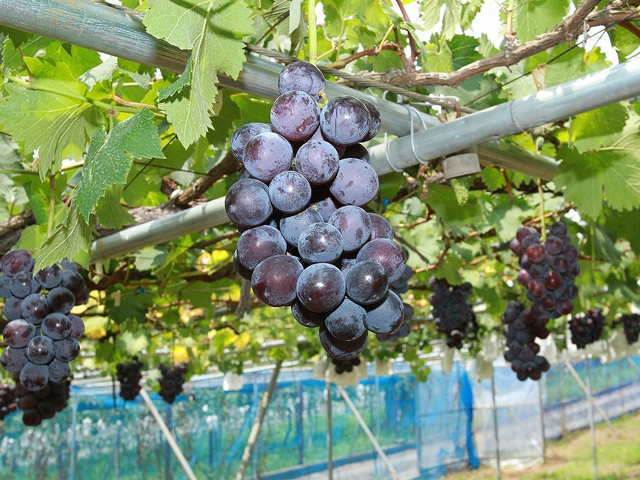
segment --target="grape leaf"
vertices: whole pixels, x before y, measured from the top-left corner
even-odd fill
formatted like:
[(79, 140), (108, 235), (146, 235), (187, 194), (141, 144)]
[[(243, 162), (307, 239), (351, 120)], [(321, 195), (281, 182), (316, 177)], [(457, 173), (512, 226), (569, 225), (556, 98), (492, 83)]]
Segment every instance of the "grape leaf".
[[(429, 30), (435, 26), (440, 19), (441, 10), (445, 10), (442, 17), (442, 27), (440, 33), (443, 38), (448, 40), (452, 38), (455, 34), (462, 21), (463, 7), (461, 0), (428, 0), (421, 2), (420, 7), (422, 14), (422, 22), (424, 30)], [(469, 17), (464, 20), (468, 21)]]
[(107, 188), (104, 196), (98, 202), (96, 209), (96, 213), (99, 221), (102, 227), (112, 229), (120, 229), (125, 226), (131, 225), (136, 223), (135, 218), (121, 205), (120, 200), (122, 196), (124, 186), (121, 184), (114, 184)]
[[(570, 1), (568, 0), (523, 0), (517, 2), (513, 16), (513, 26), (518, 38), (522, 42), (526, 42), (554, 28), (568, 14)], [(506, 6), (508, 9), (508, 1)]]
[(6, 39), (4, 42), (2, 61), (5, 68), (23, 70), (25, 66), (22, 57), (35, 57), (38, 52), (45, 49), (54, 40), (44, 37), (37, 36), (27, 40), (25, 43), (20, 46), (21, 51), (19, 50), (11, 39)]
[(11, 82), (5, 86), (6, 95), (0, 102), (0, 124), (4, 124), (4, 130), (11, 134), (14, 140), (24, 143), (24, 149), (27, 154), (39, 148), (39, 174), (42, 179), (59, 170), (63, 159), (72, 156), (77, 159), (81, 158), (85, 145), (86, 135), (90, 135), (97, 126), (99, 121), (95, 107), (79, 98), (85, 91), (85, 86), (75, 78), (67, 65), (63, 63), (51, 64), (39, 59), (25, 58), (35, 78), (34, 87), (46, 89), (49, 91), (29, 89)]
[(481, 172), (481, 177), (483, 182), (489, 190), (498, 190), (506, 186), (506, 182), (505, 177), (501, 170), (496, 168), (484, 167)]
[(126, 182), (127, 175), (131, 167), (131, 159), (130, 155), (136, 158), (164, 158), (156, 126), (153, 122), (154, 116), (147, 108), (139, 113), (114, 127), (108, 136), (103, 129), (97, 130), (92, 139), (83, 170), (83, 178), (73, 193), (79, 211), (87, 221), (98, 202), (109, 186)]
[(579, 152), (583, 152), (596, 149), (605, 145), (611, 144), (618, 133), (622, 131), (625, 126), (628, 116), (627, 109), (622, 105), (617, 103), (577, 115), (572, 119), (570, 131), (573, 140), (573, 144)]
[(604, 214), (605, 224), (605, 228), (613, 238), (623, 238), (627, 240), (636, 254), (640, 256), (640, 236), (638, 233), (638, 225), (640, 225), (640, 209), (635, 209), (623, 212), (612, 212), (609, 208), (605, 208)]

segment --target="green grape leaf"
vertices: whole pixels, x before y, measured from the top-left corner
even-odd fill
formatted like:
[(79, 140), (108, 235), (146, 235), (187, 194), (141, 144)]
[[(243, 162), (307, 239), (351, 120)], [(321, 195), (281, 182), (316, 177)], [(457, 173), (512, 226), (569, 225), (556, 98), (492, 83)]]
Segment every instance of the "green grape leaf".
[(88, 70), (79, 77), (79, 80), (89, 89), (91, 89), (98, 83), (105, 80), (111, 79), (118, 66), (118, 59), (115, 57), (110, 57), (102, 63)]
[[(518, 38), (522, 42), (526, 42), (552, 29), (561, 22), (564, 16), (568, 14), (570, 2), (569, 0), (523, 0), (516, 2), (515, 11), (513, 14), (513, 26)], [(509, 8), (509, 2), (506, 2), (505, 7)]]
[(611, 144), (617, 135), (622, 131), (626, 124), (628, 116), (627, 109), (622, 105), (617, 103), (577, 115), (572, 119), (570, 130), (573, 145), (581, 153), (589, 150), (593, 150), (603, 146)]
[[(451, 39), (455, 34), (462, 21), (463, 11), (463, 3), (459, 0), (427, 0), (420, 3), (420, 10), (422, 14), (422, 25), (424, 30), (429, 30), (435, 26), (440, 19), (441, 15), (442, 6), (444, 6), (444, 12), (442, 16), (442, 27), (440, 33), (442, 37), (447, 40)], [(469, 17), (465, 18), (468, 22)]]
[(32, 38), (33, 34), (6, 26), (0, 24), (0, 34), (9, 37), (14, 44), (18, 47), (22, 45), (28, 41)]
[(39, 270), (67, 258), (74, 259), (81, 251), (89, 251), (93, 237), (92, 226), (95, 220), (91, 219), (89, 223), (86, 222), (75, 205), (71, 205), (67, 213), (66, 219), (56, 227), (34, 254), (36, 262), (35, 271)]
[(97, 130), (92, 139), (83, 170), (83, 178), (73, 193), (79, 211), (87, 222), (96, 205), (109, 186), (126, 182), (127, 175), (131, 167), (131, 157), (140, 158), (164, 158), (156, 126), (153, 122), (154, 116), (147, 108), (115, 126), (108, 136), (103, 129)]
[(147, 338), (148, 332), (142, 327), (133, 332), (129, 331), (125, 331), (120, 334), (117, 339), (116, 346), (119, 351), (125, 352), (130, 356), (136, 355), (149, 346), (149, 339)]
[(39, 59), (25, 58), (25, 62), (30, 66), (35, 78), (34, 87), (46, 89), (47, 91), (26, 88), (15, 83), (10, 83), (5, 86), (6, 96), (0, 102), (0, 124), (4, 124), (4, 130), (11, 134), (14, 140), (24, 143), (24, 148), (27, 154), (39, 148), (39, 172), (41, 180), (59, 170), (63, 159), (72, 156), (77, 159), (81, 158), (86, 143), (85, 139), (97, 126), (98, 120), (95, 107), (79, 98), (85, 91), (84, 85), (76, 80), (68, 66), (64, 63), (50, 64)]
[(297, 29), (300, 24), (301, 16), (302, 4), (301, 6), (302, 0), (293, 0), (290, 2), (289, 13), (290, 11), (289, 18), (288, 33), (291, 34)]
[(636, 254), (640, 256), (640, 236), (638, 233), (638, 225), (640, 225), (640, 209), (636, 208), (629, 211), (619, 212), (612, 212), (610, 208), (605, 208), (605, 212), (604, 216), (605, 222), (605, 229), (615, 238), (623, 238), (627, 240)]
[(505, 177), (502, 171), (496, 168), (485, 167), (482, 170), (480, 175), (483, 182), (489, 190), (498, 190), (506, 186), (506, 182)]
[(120, 184), (114, 184), (107, 188), (104, 196), (98, 202), (96, 209), (96, 213), (99, 221), (102, 227), (110, 229), (120, 229), (125, 226), (131, 225), (136, 223), (135, 218), (122, 206), (120, 202), (123, 192), (124, 185)]
[(154, 268), (163, 266), (167, 257), (167, 250), (155, 247), (151, 247), (135, 253), (134, 255), (135, 259), (135, 266), (138, 271), (148, 271), (154, 269)]
[(27, 41), (20, 46), (22, 53), (11, 39), (6, 39), (4, 42), (4, 47), (2, 53), (2, 63), (5, 68), (12, 69), (22, 70), (26, 67), (22, 57), (35, 57), (38, 52), (44, 50), (54, 40), (44, 37), (37, 36), (27, 40)]

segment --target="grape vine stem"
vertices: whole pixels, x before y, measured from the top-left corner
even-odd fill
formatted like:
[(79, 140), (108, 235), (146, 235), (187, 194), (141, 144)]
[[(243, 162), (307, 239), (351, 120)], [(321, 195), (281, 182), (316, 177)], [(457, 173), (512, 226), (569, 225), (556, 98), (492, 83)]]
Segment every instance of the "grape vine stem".
[(55, 176), (50, 176), (50, 197), (48, 217), (47, 232), (47, 237), (50, 237), (53, 230), (54, 225), (55, 213), (55, 204), (56, 200), (55, 195), (56, 188), (55, 183)]
[(308, 17), (309, 46), (309, 56), (311, 64), (316, 65), (317, 63), (317, 24), (315, 10), (315, 0), (308, 0), (308, 12), (307, 10)]

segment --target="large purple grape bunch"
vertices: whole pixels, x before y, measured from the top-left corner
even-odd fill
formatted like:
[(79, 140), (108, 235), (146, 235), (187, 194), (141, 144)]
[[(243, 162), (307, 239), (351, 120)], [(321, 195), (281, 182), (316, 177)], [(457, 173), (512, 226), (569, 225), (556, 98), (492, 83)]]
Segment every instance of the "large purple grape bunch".
[(367, 345), (368, 332), (387, 334), (397, 330), (403, 322), (403, 302), (388, 286), (400, 279), (405, 271), (405, 256), (401, 247), (393, 241), (393, 228), (382, 216), (366, 212), (363, 208), (378, 194), (379, 181), (376, 173), (369, 163), (366, 149), (357, 143), (374, 137), (380, 128), (380, 116), (373, 104), (350, 97), (338, 97), (331, 100), (321, 109), (317, 101), (324, 97), (325, 80), (316, 66), (296, 61), (283, 69), (279, 83), (281, 96), (276, 99), (271, 110), (271, 124), (252, 123), (241, 126), (232, 137), (230, 149), (246, 170), (227, 193), (225, 203), (227, 215), (242, 232), (234, 256), (234, 265), (239, 275), (250, 281), (255, 296), (270, 307), (291, 306), (294, 318), (305, 327), (320, 327), (320, 342), (329, 355), (337, 360), (350, 360), (357, 357)]
[(581, 314), (577, 315), (569, 321), (569, 327), (571, 334), (571, 340), (578, 348), (583, 349), (589, 344), (594, 342), (600, 339), (603, 331), (606, 320), (604, 316), (601, 308), (592, 308), (585, 314)]
[(540, 235), (535, 228), (528, 226), (521, 227), (517, 232), (516, 237), (511, 243), (511, 250), (518, 256), (521, 269), (518, 275), (518, 281), (527, 288), (527, 296), (532, 302), (531, 312), (538, 318), (557, 318), (571, 313), (574, 307), (573, 300), (578, 296), (578, 289), (575, 283), (575, 279), (580, 272), (580, 267), (577, 260), (579, 252), (577, 248), (571, 244), (571, 240), (567, 233), (567, 226), (560, 221), (550, 226), (546, 240), (543, 244)]
[(631, 345), (636, 342), (637, 342), (640, 336), (640, 315), (636, 314), (623, 314), (620, 319), (623, 325), (624, 331), (625, 336), (628, 344)]
[(344, 372), (351, 373), (353, 369), (361, 364), (361, 357), (356, 357), (349, 360), (338, 360), (333, 358), (331, 359), (333, 366), (334, 364), (336, 374), (343, 374)]
[(183, 363), (172, 368), (162, 364), (158, 366), (161, 373), (161, 377), (159, 381), (160, 388), (159, 395), (169, 404), (173, 404), (177, 396), (182, 393), (185, 380), (184, 376), (188, 371), (188, 365)]
[(4, 341), (8, 347), (3, 351), (0, 360), (5, 370), (16, 374), (22, 386), (33, 393), (44, 389), (49, 382), (62, 383), (72, 374), (69, 363), (79, 356), (80, 348), (78, 340), (84, 333), (84, 324), (81, 318), (70, 313), (74, 306), (86, 303), (89, 294), (83, 278), (78, 272), (77, 264), (65, 259), (61, 263), (42, 269), (33, 276), (34, 260), (28, 251), (17, 248), (7, 253), (0, 262), (0, 267), (4, 275), (0, 280), (0, 295), (5, 301), (2, 313), (9, 322), (3, 330)]
[(0, 420), (4, 420), (9, 414), (16, 411), (18, 407), (17, 401), (16, 390), (16, 386), (9, 384), (2, 384), (0, 387)]
[(126, 401), (133, 401), (138, 395), (142, 388), (141, 384), (143, 363), (136, 357), (134, 357), (132, 362), (126, 363), (120, 363), (116, 365), (117, 378), (120, 385), (119, 395)]
[[(536, 318), (530, 310), (525, 308), (523, 303), (511, 300), (502, 316), (507, 348), (504, 354), (505, 360), (511, 363), (512, 370), (516, 373), (519, 380), (524, 381), (528, 378), (539, 381), (543, 373), (549, 370), (551, 364), (542, 356), (538, 355), (541, 347), (534, 342), (539, 332), (545, 329), (546, 321), (542, 324), (542, 319)], [(544, 336), (540, 338), (548, 337), (548, 330)]]
[(469, 298), (472, 291), (472, 286), (468, 281), (456, 286), (450, 285), (446, 279), (438, 279), (432, 276), (429, 281), (430, 286), (433, 291), (429, 296), (429, 301), (432, 306), (432, 311), (437, 331), (446, 334), (447, 338), (446, 343), (447, 347), (461, 349), (465, 339), (473, 339), (478, 331), (478, 325)]
[(60, 382), (55, 382), (51, 381), (43, 388), (35, 392), (31, 391), (21, 384), (16, 375), (16, 389), (18, 400), (18, 406), (23, 412), (23, 423), (27, 426), (34, 427), (40, 425), (42, 420), (54, 418), (56, 414), (66, 408), (68, 400), (70, 397), (70, 380), (66, 379)]

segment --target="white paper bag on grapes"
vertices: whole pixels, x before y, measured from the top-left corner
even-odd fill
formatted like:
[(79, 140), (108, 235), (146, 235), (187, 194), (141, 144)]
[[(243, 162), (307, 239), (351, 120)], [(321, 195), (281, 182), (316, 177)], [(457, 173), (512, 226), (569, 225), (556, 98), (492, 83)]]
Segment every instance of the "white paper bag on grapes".
[(493, 376), (493, 361), (481, 354), (476, 357), (475, 362), (475, 377), (478, 381), (485, 380), (490, 380)]
[(390, 361), (386, 360), (382, 360), (376, 359), (375, 364), (375, 376), (389, 376), (393, 375), (393, 365)]
[(330, 360), (326, 357), (322, 356), (316, 363), (313, 368), (312, 378), (315, 380), (326, 381), (327, 370), (329, 365), (331, 364)]
[(450, 373), (452, 371), (454, 356), (455, 349), (445, 346), (441, 355), (441, 368), (442, 372), (446, 373)]
[(497, 359), (500, 355), (499, 341), (497, 333), (492, 333), (487, 337), (486, 337), (482, 347), (481, 355), (485, 361), (492, 362)]
[(550, 364), (558, 363), (558, 350), (554, 340), (551, 335), (544, 339), (539, 341), (540, 351), (538, 355), (545, 357)]
[(242, 376), (237, 374), (233, 372), (227, 372), (224, 377), (223, 382), (223, 391), (238, 391), (242, 389), (244, 381)]
[(339, 374), (336, 372), (333, 364), (330, 364), (327, 374), (328, 380), (333, 383), (340, 386), (354, 386), (359, 384), (361, 378), (361, 374), (360, 369), (356, 367), (350, 372), (344, 371), (343, 373)]

